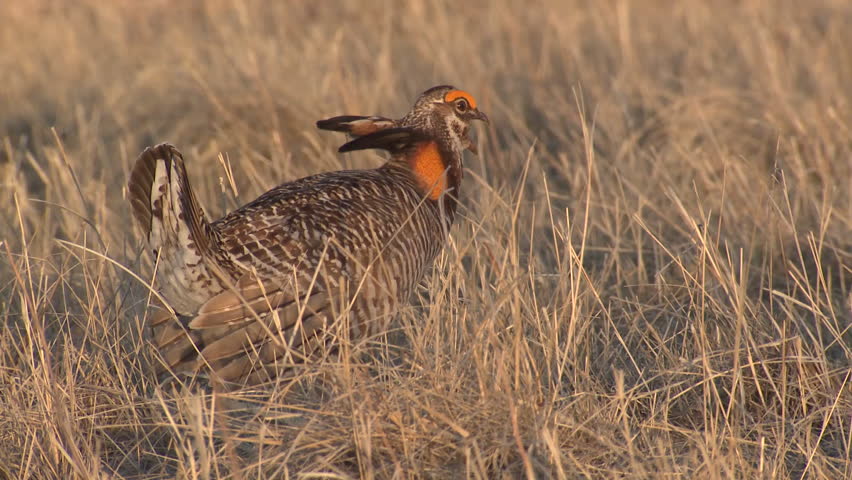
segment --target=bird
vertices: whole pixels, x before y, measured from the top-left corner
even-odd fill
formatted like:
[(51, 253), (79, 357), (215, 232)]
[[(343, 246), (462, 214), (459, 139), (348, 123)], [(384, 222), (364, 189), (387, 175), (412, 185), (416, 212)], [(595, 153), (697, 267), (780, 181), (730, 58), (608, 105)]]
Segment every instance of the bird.
[(458, 205), (465, 150), (477, 151), (469, 133), (473, 121), (489, 122), (470, 93), (448, 85), (439, 85), (420, 94), (409, 112), (397, 120), (376, 116), (339, 116), (316, 122), (319, 129), (345, 132), (352, 138), (337, 149), (340, 153), (371, 149), (387, 151), (388, 159), (377, 168), (319, 173), (279, 185), (215, 221), (209, 221), (192, 188), (182, 153), (168, 143), (146, 148), (137, 158), (128, 180), (128, 197), (134, 220), (155, 260), (155, 288), (162, 304), (146, 317), (154, 349), (159, 352), (158, 375), (205, 375), (224, 386), (255, 385), (270, 381), (315, 358), (323, 345), (339, 341), (341, 332), (356, 340), (386, 331), (397, 310), (404, 305), (446, 244)]

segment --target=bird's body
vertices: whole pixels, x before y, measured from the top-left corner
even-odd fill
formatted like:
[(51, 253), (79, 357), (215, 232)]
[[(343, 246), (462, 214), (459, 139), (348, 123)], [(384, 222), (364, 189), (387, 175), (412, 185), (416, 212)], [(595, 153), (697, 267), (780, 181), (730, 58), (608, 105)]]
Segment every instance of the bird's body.
[(140, 156), (128, 181), (133, 213), (157, 259), (157, 288), (179, 316), (161, 312), (148, 320), (154, 331), (154, 342), (169, 369), (193, 372), (206, 369), (225, 382), (255, 383), (273, 376), (282, 368), (311, 356), (312, 349), (328, 338), (335, 321), (344, 320), (345, 331), (358, 339), (383, 330), (401, 302), (405, 302), (443, 247), (454, 218), (460, 183), (462, 151), (470, 146), (466, 124), (473, 119), (483, 119), (469, 95), (450, 87), (436, 87), (423, 93), (411, 113), (397, 121), (376, 117), (338, 117), (317, 123), (320, 128), (346, 131), (357, 138), (339, 149), (345, 151), (373, 148), (388, 150), (392, 158), (379, 168), (321, 173), (278, 186), (215, 222), (208, 222), (191, 189), (181, 154), (172, 146), (162, 145), (145, 150)]

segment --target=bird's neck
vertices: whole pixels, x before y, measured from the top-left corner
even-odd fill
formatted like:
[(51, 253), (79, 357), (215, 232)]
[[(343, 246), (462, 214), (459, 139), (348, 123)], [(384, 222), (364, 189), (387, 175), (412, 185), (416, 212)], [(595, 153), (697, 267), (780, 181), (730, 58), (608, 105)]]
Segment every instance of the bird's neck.
[(421, 194), (430, 200), (437, 201), (443, 196), (457, 197), (462, 175), (461, 160), (459, 153), (443, 148), (437, 141), (429, 141), (417, 145), (412, 152), (401, 159), (403, 165), (412, 175)]

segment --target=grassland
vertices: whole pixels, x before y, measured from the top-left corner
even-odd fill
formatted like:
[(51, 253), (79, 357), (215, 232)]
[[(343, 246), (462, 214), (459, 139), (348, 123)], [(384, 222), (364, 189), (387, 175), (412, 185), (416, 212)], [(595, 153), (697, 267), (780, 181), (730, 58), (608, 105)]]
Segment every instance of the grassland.
[[(852, 195), (852, 5), (846, 0), (638, 1), (616, 0), (271, 2), (227, 0), (205, 2), (58, 1), (0, 2), (0, 464), (0, 478), (775, 478), (852, 479)], [(193, 185), (214, 218), (277, 184), (317, 171), (379, 165), (376, 154), (337, 155), (339, 137), (313, 129), (315, 119), (343, 113), (401, 115), (420, 91), (447, 82), (473, 92), (493, 123), (479, 132), (480, 156), (467, 158), (461, 215), (445, 253), (391, 333), (346, 357), (307, 368), (296, 382), (231, 394), (245, 409), (226, 413), (201, 392), (168, 390), (150, 376), (143, 324), (152, 267), (131, 224), (123, 186), (135, 156), (147, 145), (169, 140), (186, 154)]]

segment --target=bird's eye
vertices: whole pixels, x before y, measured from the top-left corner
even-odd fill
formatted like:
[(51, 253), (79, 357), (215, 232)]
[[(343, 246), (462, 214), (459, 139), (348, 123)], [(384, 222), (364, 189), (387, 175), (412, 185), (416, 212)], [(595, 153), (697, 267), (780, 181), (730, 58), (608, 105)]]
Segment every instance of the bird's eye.
[(469, 105), (466, 99), (458, 99), (455, 103), (455, 107), (458, 112), (460, 113), (464, 113), (469, 109)]

